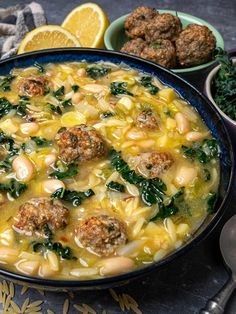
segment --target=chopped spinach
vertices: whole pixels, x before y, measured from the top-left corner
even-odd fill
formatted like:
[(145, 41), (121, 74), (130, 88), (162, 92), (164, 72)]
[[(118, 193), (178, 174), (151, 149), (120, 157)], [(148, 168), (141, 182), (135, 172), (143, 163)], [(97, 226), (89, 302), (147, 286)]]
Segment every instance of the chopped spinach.
[(81, 205), (82, 201), (94, 195), (94, 193), (92, 189), (90, 189), (84, 192), (74, 191), (68, 190), (61, 188), (57, 190), (51, 195), (52, 198), (61, 199), (72, 204), (75, 207)]
[(110, 86), (110, 88), (111, 94), (116, 96), (117, 95), (128, 95), (133, 96), (133, 94), (127, 90), (127, 83), (125, 82), (112, 82)]
[(86, 70), (87, 75), (93, 79), (95, 79), (95, 80), (101, 77), (106, 75), (111, 72), (111, 69), (106, 67), (88, 67)]
[(58, 169), (50, 174), (49, 176), (57, 179), (63, 179), (73, 177), (77, 175), (78, 174), (77, 165), (74, 163), (70, 163), (72, 164), (67, 165), (67, 169), (64, 171), (60, 171), (62, 170)]
[(31, 137), (31, 141), (32, 140), (38, 145), (36, 146), (44, 147), (49, 146), (51, 143), (52, 142), (42, 137)]
[(153, 78), (150, 76), (142, 76), (140, 80), (140, 84), (146, 88), (150, 93), (150, 94), (155, 95), (158, 91), (159, 90), (158, 87), (152, 84)]
[(104, 112), (100, 114), (100, 118), (103, 119), (108, 118), (114, 116), (114, 112), (113, 114), (111, 111), (108, 111)]
[(121, 193), (125, 192), (125, 187), (124, 185), (114, 181), (112, 181), (107, 184), (107, 188), (112, 191), (123, 192)]
[(207, 211), (211, 213), (214, 211), (214, 207), (217, 197), (217, 196), (215, 192), (211, 192), (208, 194), (207, 201)]
[(38, 72), (43, 73), (45, 72), (45, 70), (43, 66), (37, 62), (34, 63), (34, 68), (35, 66), (38, 70)]
[(60, 107), (61, 106), (56, 106), (52, 104), (49, 103), (47, 104), (50, 111), (57, 114), (62, 115), (62, 111)]
[(72, 106), (72, 104), (71, 97), (70, 99), (64, 100), (61, 104), (64, 108), (68, 108)]
[(209, 161), (218, 157), (219, 155), (219, 147), (217, 141), (214, 139), (205, 139), (201, 142), (194, 143), (191, 147), (189, 147), (182, 145), (182, 149), (184, 156), (191, 159), (192, 160), (198, 160), (200, 163), (205, 164), (209, 162)]
[(10, 194), (10, 196), (14, 198), (18, 198), (26, 189), (27, 188), (26, 184), (20, 182), (14, 179), (12, 179), (8, 182), (4, 183), (0, 183), (0, 191), (4, 191)]
[(6, 76), (0, 81), (0, 89), (5, 92), (10, 91), (11, 89), (11, 84), (13, 80), (14, 80), (16, 76), (14, 76), (10, 74)]
[(65, 87), (63, 86), (62, 85), (59, 89), (54, 92), (53, 91), (53, 96), (59, 100), (61, 100), (62, 96), (64, 96), (65, 91)]
[(14, 108), (12, 104), (4, 97), (1, 97), (0, 100), (0, 118), (1, 118), (6, 115)]
[(72, 85), (71, 87), (74, 92), (77, 92), (79, 90), (79, 86), (77, 85)]

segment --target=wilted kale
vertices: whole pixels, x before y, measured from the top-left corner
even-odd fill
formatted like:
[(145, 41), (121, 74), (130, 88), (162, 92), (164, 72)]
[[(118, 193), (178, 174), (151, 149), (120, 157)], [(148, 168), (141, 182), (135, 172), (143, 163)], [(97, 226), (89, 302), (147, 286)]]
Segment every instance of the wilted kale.
[(148, 90), (150, 94), (155, 95), (158, 91), (159, 90), (158, 87), (152, 84), (153, 78), (150, 76), (142, 76), (140, 80), (140, 84), (143, 86)]
[(108, 111), (104, 112), (100, 114), (100, 118), (103, 119), (108, 118), (114, 116), (114, 112), (113, 114), (111, 111)]
[(72, 104), (71, 97), (70, 99), (64, 100), (61, 104), (64, 108), (68, 108), (72, 106)]
[(94, 194), (93, 190), (90, 189), (84, 192), (74, 191), (68, 190), (61, 188), (57, 190), (51, 195), (52, 198), (61, 199), (72, 204), (75, 207), (81, 205), (82, 201), (94, 195)]
[(47, 104), (50, 111), (54, 113), (56, 113), (60, 115), (62, 115), (62, 111), (60, 107), (61, 106), (56, 106), (52, 104), (49, 103)]
[(27, 186), (27, 185), (18, 181), (14, 179), (12, 179), (8, 182), (2, 183), (0, 183), (0, 191), (3, 191), (9, 193), (11, 197), (16, 198), (17, 198), (26, 190)]
[(79, 86), (77, 85), (72, 85), (71, 87), (74, 92), (77, 92), (79, 90)]
[(12, 82), (15, 78), (16, 77), (10, 74), (6, 76), (2, 79), (1, 78), (0, 85), (0, 89), (5, 92), (10, 91), (11, 89), (11, 84)]
[(67, 166), (65, 171), (60, 171), (62, 170), (58, 169), (50, 174), (49, 176), (57, 179), (63, 179), (72, 177), (77, 175), (78, 174), (77, 165), (74, 163), (72, 163), (68, 165)]
[(217, 197), (216, 193), (215, 192), (211, 192), (208, 194), (207, 203), (207, 209), (209, 213), (212, 213), (214, 211), (214, 207)]
[(112, 181), (107, 184), (107, 188), (112, 191), (123, 192), (125, 192), (125, 187), (124, 185), (114, 181)]
[(13, 138), (5, 134), (4, 132), (0, 131), (0, 144), (3, 145), (4, 149), (7, 151), (8, 155), (7, 157), (9, 158), (15, 155), (19, 152), (19, 148), (16, 144)]
[(111, 69), (106, 67), (88, 67), (86, 70), (87, 75), (93, 79), (95, 80), (101, 77), (106, 75), (111, 72)]
[(35, 66), (38, 70), (38, 72), (43, 73), (45, 72), (45, 70), (43, 66), (37, 62), (34, 63), (34, 68)]
[(212, 83), (212, 91), (213, 97), (216, 103), (219, 107), (225, 114), (231, 118), (236, 121), (236, 66), (234, 66), (232, 60), (224, 50), (218, 47), (215, 52), (215, 58), (221, 65), (219, 70), (213, 78)]
[(116, 96), (117, 95), (128, 95), (133, 96), (133, 94), (127, 90), (127, 83), (125, 82), (112, 82), (110, 86), (111, 94)]
[(54, 92), (53, 91), (53, 96), (59, 100), (61, 100), (62, 96), (64, 96), (65, 91), (65, 87), (63, 86), (62, 85), (59, 89)]
[(1, 97), (0, 100), (0, 118), (1, 118), (6, 115), (13, 109), (13, 105), (4, 97)]
[(52, 142), (42, 137), (31, 137), (31, 141), (32, 140), (38, 145), (36, 146), (44, 147), (49, 146), (51, 143)]

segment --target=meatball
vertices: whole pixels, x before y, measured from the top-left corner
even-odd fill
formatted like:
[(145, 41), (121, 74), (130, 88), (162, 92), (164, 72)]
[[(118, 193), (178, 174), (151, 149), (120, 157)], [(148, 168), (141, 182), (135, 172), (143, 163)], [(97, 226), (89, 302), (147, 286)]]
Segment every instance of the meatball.
[(137, 38), (129, 41), (125, 43), (121, 50), (121, 52), (124, 52), (135, 55), (140, 56), (141, 53), (146, 46), (146, 42), (142, 39), (141, 38)]
[(39, 198), (33, 198), (28, 201), (20, 206), (18, 213), (17, 220), (15, 227), (22, 230), (30, 232), (38, 231), (40, 232), (47, 223), (52, 230), (64, 228), (68, 224), (68, 220), (69, 210), (63, 206), (59, 200), (55, 200), (45, 197), (41, 197)]
[(157, 15), (158, 13), (155, 9), (143, 6), (140, 6), (135, 9), (126, 19), (124, 25), (126, 32), (127, 36), (130, 38), (144, 38), (145, 36), (146, 28), (148, 21)]
[(216, 46), (216, 40), (214, 36), (210, 30), (205, 26), (194, 24), (190, 24), (180, 35), (176, 42), (176, 49), (177, 59), (179, 63), (182, 67), (187, 67), (202, 64), (211, 60), (212, 58), (212, 54)]
[(81, 222), (76, 230), (76, 234), (80, 242), (83, 246), (91, 249), (95, 253), (103, 256), (107, 256), (111, 254), (121, 245), (125, 244), (127, 241), (127, 234), (126, 229), (124, 224), (114, 217), (106, 215), (101, 215), (97, 216), (92, 216)]
[(89, 161), (93, 159), (96, 159), (104, 155), (106, 150), (105, 143), (101, 136), (100, 136), (96, 130), (83, 124), (81, 125), (60, 130), (59, 131), (55, 139), (58, 140), (59, 152), (60, 159), (67, 163), (70, 163), (74, 161)]
[(142, 128), (149, 129), (151, 130), (158, 129), (158, 119), (156, 115), (151, 111), (153, 110), (144, 110), (138, 115), (136, 119), (136, 123), (135, 123), (137, 127)]
[(148, 43), (152, 43), (155, 42), (160, 39), (165, 39), (173, 41), (175, 41), (179, 35), (182, 29), (182, 25), (180, 20), (178, 17), (168, 13), (162, 13), (164, 14), (159, 14), (154, 17), (153, 19), (148, 22), (145, 31), (145, 38)]
[(144, 58), (159, 64), (164, 67), (169, 68), (174, 68), (176, 63), (176, 55), (175, 48), (171, 41), (167, 40), (159, 40), (154, 43), (150, 45), (145, 47), (140, 55), (140, 57)]
[(36, 77), (37, 76), (31, 76), (33, 77), (26, 78), (22, 78), (19, 82), (18, 84), (19, 90), (20, 95), (23, 95), (31, 97), (36, 96), (42, 96), (46, 92), (48, 84), (48, 80), (44, 77), (40, 76)]
[(160, 152), (155, 151), (151, 152), (142, 153), (137, 157), (136, 164), (137, 168), (141, 174), (145, 175), (147, 178), (152, 179), (157, 177), (167, 170), (171, 167), (174, 161), (174, 160), (171, 154), (166, 152)]

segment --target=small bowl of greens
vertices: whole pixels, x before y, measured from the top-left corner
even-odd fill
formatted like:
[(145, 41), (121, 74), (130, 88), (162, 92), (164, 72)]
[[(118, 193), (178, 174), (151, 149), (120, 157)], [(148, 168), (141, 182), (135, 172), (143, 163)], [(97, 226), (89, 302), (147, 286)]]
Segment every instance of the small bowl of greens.
[(213, 70), (209, 73), (205, 82), (205, 93), (210, 100), (212, 102), (223, 117), (227, 125), (233, 132), (236, 136), (236, 50), (234, 50), (229, 53), (226, 52), (221, 49), (217, 49), (215, 57), (219, 64), (219, 65), (212, 69)]

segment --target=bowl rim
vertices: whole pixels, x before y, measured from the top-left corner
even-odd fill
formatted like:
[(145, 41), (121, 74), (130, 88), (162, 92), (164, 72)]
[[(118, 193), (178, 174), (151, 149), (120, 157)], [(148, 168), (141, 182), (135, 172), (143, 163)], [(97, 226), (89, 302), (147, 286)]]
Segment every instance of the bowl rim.
[[(206, 21), (198, 17), (194, 16), (190, 14), (179, 11), (171, 10), (159, 9), (155, 9), (158, 11), (162, 13), (169, 13), (174, 15), (178, 14), (177, 15), (181, 20), (181, 17), (185, 18), (191, 21), (191, 23), (194, 23), (207, 26), (213, 33), (215, 37), (218, 44), (217, 47), (224, 49), (224, 40), (221, 34), (213, 25)], [(123, 15), (118, 18), (111, 23), (107, 29), (104, 36), (104, 42), (106, 49), (110, 50), (114, 50), (114, 49), (111, 43), (111, 38), (113, 34), (115, 29), (117, 28), (116, 24), (124, 24), (124, 21), (126, 18), (130, 13)], [(217, 61), (213, 60), (206, 63), (191, 67), (179, 69), (169, 69), (175, 73), (178, 73), (182, 74), (186, 73), (193, 72), (205, 69), (213, 65), (213, 64)]]
[[(120, 58), (124, 57), (129, 61), (143, 64), (144, 63), (152, 67), (160, 69), (186, 85), (201, 97), (213, 110), (218, 119), (222, 125), (229, 145), (228, 150), (231, 166), (229, 179), (226, 192), (221, 204), (209, 223), (207, 224), (206, 228), (193, 239), (160, 261), (152, 263), (144, 267), (134, 270), (130, 272), (109, 277), (89, 280), (68, 280), (48, 279), (30, 276), (14, 272), (6, 269), (0, 268), (0, 276), (3, 276), (8, 279), (18, 282), (32, 285), (32, 287), (40, 287), (43, 289), (86, 289), (90, 290), (95, 288), (95, 287), (100, 289), (114, 286), (142, 276), (156, 269), (161, 268), (167, 265), (172, 261), (185, 253), (202, 241), (216, 226), (230, 201), (232, 185), (235, 167), (234, 156), (232, 142), (227, 129), (221, 116), (212, 103), (207, 98), (207, 97), (188, 82), (171, 71), (157, 64), (132, 55), (126, 54), (119, 52), (100, 49), (88, 48), (58, 48), (35, 51), (13, 56), (2, 60), (0, 60), (0, 66), (14, 61), (18, 61), (30, 59), (30, 57), (41, 57), (49, 55), (55, 55), (73, 52), (91, 54), (101, 56), (111, 56)], [(18, 63), (17, 66), (21, 66)]]
[[(214, 77), (219, 70), (221, 66), (219, 63), (218, 65), (213, 68), (209, 73), (206, 78), (205, 83), (204, 89), (207, 96), (212, 103), (220, 113), (223, 117), (226, 120), (233, 125), (236, 126), (236, 121), (231, 118), (222, 111), (216, 103), (212, 95), (211, 88), (212, 81)], [(232, 56), (231, 58), (236, 68), (236, 56)]]

